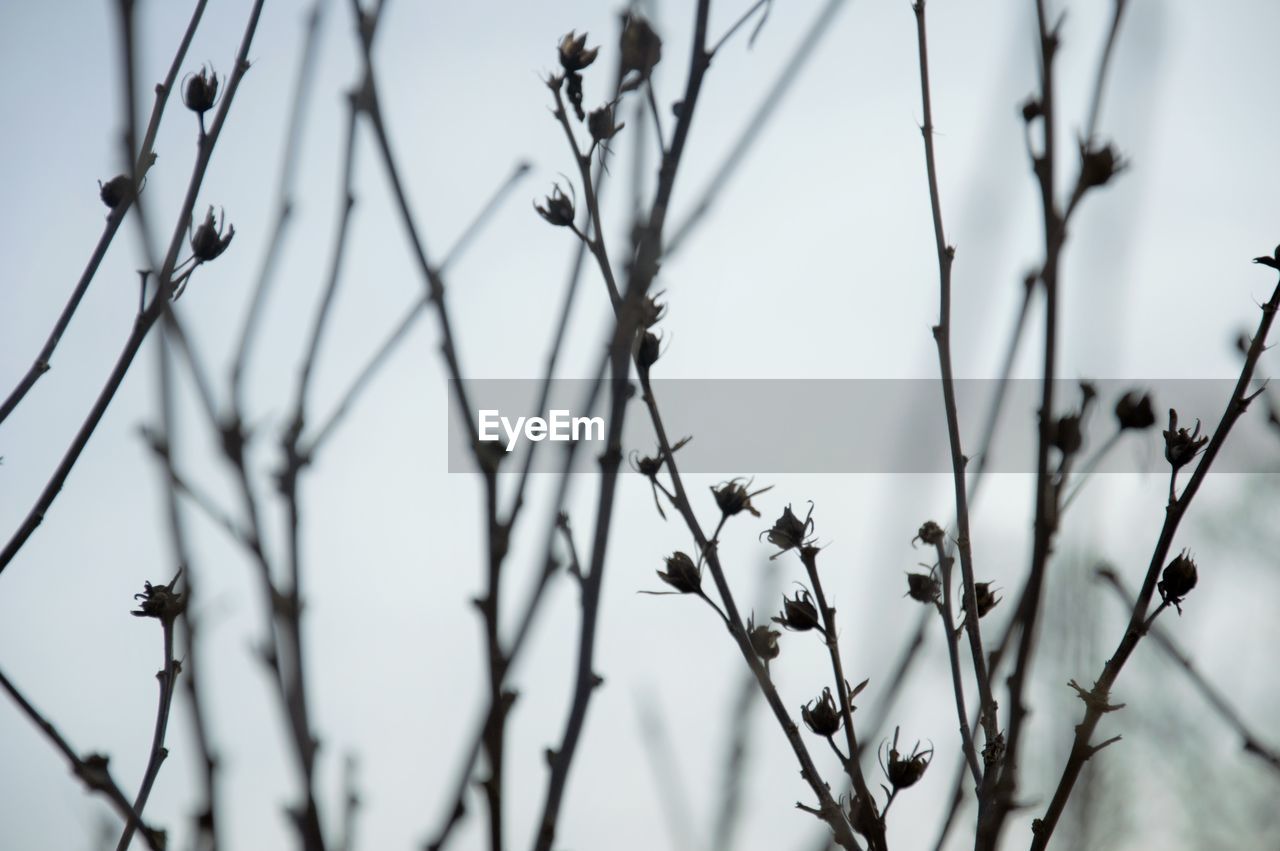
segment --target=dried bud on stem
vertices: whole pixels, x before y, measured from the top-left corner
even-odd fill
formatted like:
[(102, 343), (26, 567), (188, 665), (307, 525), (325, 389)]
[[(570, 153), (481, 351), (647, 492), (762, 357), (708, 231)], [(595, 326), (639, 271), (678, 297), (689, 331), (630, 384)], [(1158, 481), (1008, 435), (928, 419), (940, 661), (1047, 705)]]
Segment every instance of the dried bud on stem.
[(752, 498), (770, 490), (772, 485), (749, 493), (748, 488), (752, 482), (749, 478), (744, 486), (741, 478), (736, 478), (711, 488), (712, 493), (718, 506), (725, 517), (735, 516), (745, 510), (756, 517), (761, 517), (760, 513), (751, 503)]
[(1196, 586), (1198, 577), (1196, 564), (1189, 556), (1187, 551), (1183, 550), (1163, 571), (1162, 579), (1156, 584), (1164, 602), (1175, 607), (1181, 615), (1180, 605), (1186, 595)]
[(802, 547), (808, 543), (807, 537), (813, 531), (812, 504), (810, 510), (802, 522), (792, 511), (790, 505), (785, 508), (783, 513), (775, 523), (772, 528), (763, 533), (771, 544), (780, 548), (770, 559), (774, 559), (791, 549)]
[(905, 595), (916, 601), (927, 604), (932, 604), (937, 601), (940, 593), (940, 584), (932, 575), (925, 573), (912, 573), (907, 574), (908, 584), (908, 590)]
[(144, 591), (134, 595), (134, 599), (139, 601), (139, 609), (130, 613), (137, 617), (149, 617), (158, 619), (167, 624), (172, 624), (185, 608), (185, 598), (183, 594), (176, 592), (176, 584), (181, 575), (180, 571), (169, 584), (154, 585), (148, 581), (144, 583)]
[(1193, 431), (1185, 428), (1178, 428), (1178, 417), (1175, 409), (1169, 409), (1169, 428), (1163, 432), (1166, 445), (1165, 457), (1175, 471), (1191, 462), (1209, 440), (1209, 436), (1200, 436), (1200, 422), (1197, 418)]
[(773, 618), (773, 622), (791, 631), (803, 632), (821, 628), (821, 624), (818, 611), (808, 590), (803, 588), (792, 598), (783, 597), (783, 609), (778, 616)]
[(572, 227), (575, 219), (575, 200), (565, 194), (557, 183), (553, 188), (553, 193), (545, 198), (543, 205), (534, 204), (535, 210), (542, 218), (553, 226), (562, 227)]
[(658, 571), (658, 577), (682, 594), (701, 594), (701, 573), (698, 567), (686, 553), (677, 550), (673, 555), (665, 559), (666, 571)]
[(1149, 394), (1140, 394), (1136, 391), (1129, 391), (1117, 403), (1115, 407), (1115, 414), (1121, 430), (1131, 429), (1136, 430), (1144, 430), (1155, 424), (1155, 417), (1152, 400)]
[(127, 175), (121, 174), (104, 183), (99, 180), (100, 198), (107, 207), (114, 210), (123, 203), (133, 198), (133, 183)]
[(226, 225), (224, 230), (225, 216), (222, 212), (215, 220), (214, 208), (210, 205), (205, 219), (190, 238), (190, 244), (195, 260), (199, 263), (212, 261), (222, 254), (228, 247), (235, 233), (234, 225)]
[(756, 625), (753, 616), (748, 619), (747, 631), (753, 650), (759, 658), (767, 663), (778, 657), (780, 650), (778, 640), (781, 634), (766, 624)]
[(841, 713), (828, 686), (819, 697), (811, 701), (802, 708), (802, 719), (812, 732), (823, 737), (830, 738), (838, 731), (841, 725)]

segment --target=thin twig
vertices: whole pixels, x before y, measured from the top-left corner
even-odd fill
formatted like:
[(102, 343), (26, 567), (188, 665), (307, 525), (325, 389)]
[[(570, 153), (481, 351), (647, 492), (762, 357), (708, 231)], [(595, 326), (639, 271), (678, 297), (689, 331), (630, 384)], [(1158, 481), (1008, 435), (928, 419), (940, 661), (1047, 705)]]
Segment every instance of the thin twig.
[(265, 304), (274, 276), (275, 267), (284, 244), (286, 231), (292, 219), (294, 204), (293, 196), (297, 166), (302, 160), (302, 147), (309, 95), (316, 79), (315, 68), (322, 25), (327, 7), (327, 0), (315, 0), (305, 17), (305, 34), (296, 77), (280, 163), (280, 177), (277, 190), (276, 214), (251, 300), (243, 321), (230, 378), (230, 394), (232, 409), (237, 412), (243, 408), (243, 383), (258, 325), (265, 313)]
[(1108, 703), (1109, 692), (1146, 630), (1148, 609), (1155, 592), (1160, 571), (1166, 561), (1179, 525), (1234, 425), (1255, 395), (1249, 392), (1252, 377), (1280, 303), (1280, 282), (1269, 300), (1261, 307), (1262, 317), (1248, 350), (1238, 381), (1219, 423), (1183, 492), (1167, 505), (1165, 520), (1125, 632), (1088, 695), (1084, 717), (1076, 729), (1071, 751), (1054, 795), (1043, 817), (1034, 823), (1033, 851), (1043, 851), (1047, 846), (1085, 762), (1104, 745), (1090, 746), (1090, 740), (1103, 715), (1113, 707)]
[(240, 82), (249, 69), (248, 54), (261, 12), (263, 0), (255, 1), (214, 121), (208, 132), (200, 137), (199, 150), (187, 190), (157, 282), (157, 289), (149, 306), (135, 321), (134, 326), (106, 382), (84, 422), (27, 516), (0, 553), (0, 573), (7, 567), (43, 520), (113, 399), (146, 336), (168, 306), (176, 281), (174, 275), (177, 259), (196, 200), (218, 139), (224, 126)]
[(958, 641), (954, 618), (952, 571), (953, 560), (946, 552), (942, 540), (936, 540), (935, 545), (938, 560), (939, 576), (942, 586), (942, 600), (936, 606), (942, 619), (951, 672), (963, 753), (976, 788), (981, 785), (982, 771), (978, 762), (976, 749), (970, 728), (959, 660)]
[[(932, 330), (938, 351), (952, 468), (957, 530), (956, 546), (959, 553), (962, 577), (962, 598), (967, 615), (963, 621), (970, 648), (980, 702), (978, 718), (985, 734), (983, 780), (984, 796), (990, 796), (990, 783), (986, 779), (992, 767), (999, 763), (1002, 745), (980, 629), (971, 545), (966, 470), (967, 459), (962, 450), (951, 351), (951, 275), (955, 248), (946, 242), (938, 183), (929, 77), (925, 8), (925, 0), (918, 0), (912, 5), (916, 18), (923, 115), (922, 133), (939, 276), (939, 320)], [(938, 545), (940, 559), (945, 558), (940, 541)]]
[(155, 158), (152, 149), (167, 102), (186, 54), (209, 0), (198, 0), (164, 81), (156, 86), (156, 98), (141, 147), (137, 153), (135, 163), (136, 181), (131, 192), (125, 195), (108, 215), (103, 231), (87, 264), (44, 345), (34, 361), (19, 383), (0, 405), (0, 423), (4, 422), (42, 375), (50, 369), (52, 356), (93, 279), (116, 233), (141, 189), (141, 182)]
[(151, 851), (163, 851), (162, 832), (146, 825), (139, 814), (110, 775), (107, 757), (97, 754), (91, 754), (82, 758), (75, 752), (58, 729), (33, 706), (1, 670), (0, 687), (6, 691), (24, 713), (66, 758), (74, 773), (90, 791), (102, 794), (125, 821), (139, 828)]
[(847, 0), (828, 0), (817, 13), (779, 72), (774, 82), (764, 95), (739, 133), (738, 137), (700, 194), (691, 211), (674, 227), (666, 245), (665, 254), (669, 258), (678, 253), (686, 241), (703, 221), (720, 195), (729, 184), (748, 154), (765, 130), (806, 66), (818, 53), (817, 48), (824, 38), (836, 29), (833, 25), (836, 16)]
[[(341, 396), (339, 402), (305, 445), (301, 452), (305, 457), (312, 458), (354, 406), (359, 397), (372, 383), (373, 379), (406, 338), (421, 316), (425, 314), (432, 304), (431, 298), (428, 294), (418, 298), (404, 314), (401, 320), (361, 370)], [(489, 221), (509, 192), (527, 172), (529, 166), (522, 161), (488, 201), (446, 254), (440, 265), (440, 272), (443, 273), (460, 258)]]
[[(174, 620), (170, 618), (161, 618), (164, 658), (163, 668), (158, 675), (160, 689), (153, 738), (143, 778), (132, 808), (140, 817), (144, 811), (161, 766), (168, 754), (165, 741), (176, 682), (180, 667), (174, 656)], [(126, 826), (117, 845), (117, 851), (124, 851), (129, 847), (135, 832), (136, 822), (130, 821)]]
[[(1194, 662), (1163, 626), (1155, 625), (1150, 631), (1153, 639), (1184, 672), (1195, 687), (1225, 722), (1240, 736), (1243, 750), (1259, 758), (1273, 770), (1280, 771), (1280, 753), (1263, 743), (1262, 739), (1252, 730), (1225, 694), (1209, 681)], [(1107, 565), (1097, 568), (1096, 574), (1110, 586), (1125, 605), (1131, 608), (1136, 600), (1116, 572)]]

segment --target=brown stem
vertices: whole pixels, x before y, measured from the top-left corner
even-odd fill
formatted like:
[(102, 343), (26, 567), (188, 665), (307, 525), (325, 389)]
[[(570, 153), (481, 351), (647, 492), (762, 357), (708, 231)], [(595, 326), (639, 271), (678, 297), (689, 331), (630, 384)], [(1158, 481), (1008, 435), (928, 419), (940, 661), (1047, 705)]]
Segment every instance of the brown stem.
[(1262, 317), (1248, 350), (1238, 381), (1221, 419), (1182, 494), (1167, 505), (1164, 524), (1154, 549), (1141, 589), (1133, 607), (1127, 628), (1088, 695), (1084, 717), (1076, 727), (1071, 751), (1052, 799), (1044, 815), (1033, 824), (1032, 851), (1043, 851), (1048, 845), (1076, 781), (1088, 759), (1103, 746), (1090, 746), (1091, 738), (1103, 715), (1113, 707), (1108, 702), (1110, 690), (1144, 634), (1148, 610), (1155, 592), (1160, 571), (1169, 555), (1178, 527), (1211, 467), (1234, 424), (1244, 412), (1253, 396), (1248, 392), (1253, 373), (1280, 304), (1280, 283), (1262, 309)]

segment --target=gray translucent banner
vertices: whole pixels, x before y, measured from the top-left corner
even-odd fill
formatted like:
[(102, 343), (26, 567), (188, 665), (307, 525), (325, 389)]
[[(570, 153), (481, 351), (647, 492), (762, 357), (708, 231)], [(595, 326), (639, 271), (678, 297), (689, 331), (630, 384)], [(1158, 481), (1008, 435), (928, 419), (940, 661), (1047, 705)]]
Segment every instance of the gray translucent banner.
[[(938, 379), (654, 379), (653, 389), (670, 440), (693, 437), (676, 455), (682, 472), (730, 476), (791, 473), (936, 474), (952, 470), (941, 387)], [(585, 379), (555, 380), (544, 410), (535, 410), (543, 382), (531, 379), (478, 379), (465, 382), (472, 410), (462, 412), (451, 385), (448, 410), (448, 471), (462, 473), (477, 470), (469, 444), (482, 429), (494, 451), (504, 455), (502, 473), (522, 470), (531, 446), (539, 443), (531, 470), (538, 473), (562, 472), (568, 445), (577, 442), (573, 472), (595, 472), (607, 433), (608, 387), (600, 387), (594, 407), (588, 407), (596, 382)], [(1116, 401), (1132, 390), (1151, 395), (1157, 424), (1143, 431), (1129, 430), (1102, 456), (1097, 473), (1167, 473), (1162, 434), (1171, 406), (1179, 412), (1179, 426), (1191, 428), (1199, 417), (1205, 435), (1215, 429), (1235, 388), (1235, 379), (1177, 379), (1143, 380), (1099, 379), (1091, 382), (1098, 395), (1083, 425), (1084, 444), (1074, 463), (1079, 470), (1117, 433)], [(1005, 399), (987, 468), (992, 473), (1035, 473), (1041, 381), (962, 379), (955, 382), (962, 441), (973, 468), (994, 399), (1003, 391)], [(1212, 469), (1221, 473), (1280, 473), (1280, 431), (1269, 416), (1274, 396), (1264, 392), (1237, 423)], [(627, 406), (622, 439), (624, 454), (657, 455), (655, 433), (637, 387)], [(1082, 400), (1079, 381), (1062, 379), (1055, 388), (1055, 410), (1059, 416), (1077, 411)]]

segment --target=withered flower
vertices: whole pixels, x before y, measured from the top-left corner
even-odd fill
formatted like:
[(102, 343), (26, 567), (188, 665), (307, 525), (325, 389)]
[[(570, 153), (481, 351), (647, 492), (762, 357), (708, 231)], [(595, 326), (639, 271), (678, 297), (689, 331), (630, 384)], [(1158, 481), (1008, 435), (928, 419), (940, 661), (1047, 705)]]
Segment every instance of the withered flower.
[(1083, 189), (1100, 187), (1106, 184), (1116, 175), (1128, 167), (1128, 163), (1108, 144), (1098, 147), (1081, 143), (1080, 147), (1082, 164), (1081, 168), (1080, 183)]
[(559, 47), (559, 60), (562, 67), (567, 73), (574, 73), (579, 72), (592, 64), (598, 55), (599, 47), (586, 49), (587, 32), (577, 36), (576, 31), (571, 31), (562, 38)]
[(543, 205), (534, 204), (536, 212), (546, 221), (554, 226), (561, 227), (572, 227), (575, 219), (575, 202), (570, 196), (566, 196), (558, 184), (553, 187), (553, 193), (545, 198)]
[(1162, 431), (1166, 445), (1165, 457), (1175, 471), (1193, 460), (1209, 440), (1208, 436), (1200, 436), (1201, 422), (1197, 419), (1194, 429), (1178, 428), (1178, 418), (1175, 410), (1170, 408), (1169, 419), (1169, 429)]
[(602, 144), (612, 139), (619, 131), (625, 127), (625, 123), (616, 123), (613, 105), (607, 104), (589, 113), (587, 120), (588, 129), (594, 141)]
[(940, 583), (929, 573), (907, 573), (908, 589), (905, 595), (921, 603), (932, 604), (938, 599), (940, 591)]
[(780, 655), (780, 647), (778, 641), (781, 634), (766, 624), (756, 625), (753, 616), (748, 620), (747, 631), (752, 647), (757, 656), (767, 663)]
[(696, 594), (701, 593), (701, 574), (700, 570), (686, 553), (676, 550), (673, 555), (665, 558), (666, 570), (657, 572), (658, 577), (682, 594)]
[(1154, 425), (1156, 420), (1150, 395), (1145, 393), (1140, 395), (1137, 391), (1130, 391), (1120, 398), (1115, 407), (1115, 414), (1121, 430), (1131, 429), (1136, 430), (1144, 430)]
[(771, 544), (780, 548), (779, 552), (770, 558), (776, 558), (791, 549), (805, 546), (808, 535), (813, 531), (812, 510), (812, 503), (807, 517), (802, 521), (792, 512), (790, 504), (785, 508), (783, 513), (775, 523), (772, 528), (763, 533)]
[[(1003, 598), (997, 597), (992, 589), (993, 582), (984, 582), (982, 583), (974, 583), (975, 600), (979, 618), (983, 617), (993, 609)], [(961, 605), (963, 610), (967, 611), (967, 599), (962, 596)]]
[(942, 528), (932, 520), (925, 522), (919, 529), (915, 540), (919, 540), (926, 544), (935, 545), (942, 543), (945, 538), (945, 534)]
[(139, 609), (131, 612), (134, 616), (156, 618), (167, 624), (171, 624), (181, 613), (185, 606), (185, 596), (175, 590), (181, 571), (168, 584), (154, 585), (148, 581), (144, 583), (144, 591), (134, 595), (134, 599), (139, 601)]
[(210, 205), (205, 219), (190, 238), (190, 245), (197, 263), (209, 262), (221, 255), (228, 247), (235, 233), (234, 225), (226, 225), (224, 231), (225, 216), (222, 212), (215, 220), (214, 208)]
[(636, 353), (636, 358), (638, 365), (641, 369), (648, 370), (659, 358), (661, 354), (661, 338), (652, 332), (646, 330), (639, 338)]
[(664, 293), (660, 293), (653, 295), (646, 295), (641, 303), (640, 312), (641, 316), (640, 321), (641, 327), (648, 329), (658, 323), (663, 317), (667, 308), (666, 303), (659, 304), (656, 299)]
[(1167, 565), (1157, 586), (1163, 601), (1172, 605), (1181, 613), (1180, 605), (1186, 595), (1196, 586), (1198, 577), (1196, 563), (1188, 556), (1188, 551), (1184, 550)]
[(821, 629), (819, 614), (811, 596), (807, 589), (801, 588), (793, 598), (787, 598), (784, 594), (783, 603), (783, 609), (777, 617), (772, 618), (773, 622), (778, 624), (791, 631), (802, 632), (814, 629)]
[(187, 108), (199, 115), (203, 122), (203, 114), (212, 108), (216, 104), (219, 85), (219, 78), (210, 66), (202, 66), (198, 74), (190, 74), (184, 79), (183, 94), (183, 99)]
[(100, 198), (107, 207), (114, 210), (122, 203), (132, 198), (133, 192), (133, 183), (127, 175), (121, 174), (104, 183), (99, 180)]
[(622, 73), (624, 77), (631, 72), (637, 72), (641, 81), (649, 78), (654, 67), (660, 62), (662, 53), (662, 41), (646, 20), (638, 15), (630, 14), (626, 16), (620, 39)]
[(744, 485), (740, 483), (744, 480), (736, 478), (711, 488), (715, 501), (725, 517), (735, 516), (745, 510), (757, 517), (761, 517), (760, 513), (751, 503), (752, 498), (770, 490), (772, 485), (749, 493), (748, 488), (752, 482), (749, 478)]
[(881, 766), (894, 791), (911, 787), (919, 781), (929, 766), (933, 755), (933, 748), (921, 751), (919, 742), (914, 746), (910, 755), (902, 755), (898, 749), (899, 729), (895, 728), (893, 743), (889, 748), (887, 766), (881, 757)]
[(828, 686), (819, 697), (811, 701), (802, 708), (802, 719), (812, 732), (817, 735), (829, 738), (839, 730), (842, 721), (840, 711)]

